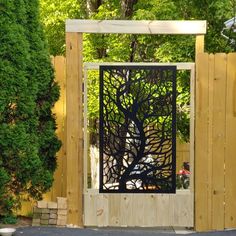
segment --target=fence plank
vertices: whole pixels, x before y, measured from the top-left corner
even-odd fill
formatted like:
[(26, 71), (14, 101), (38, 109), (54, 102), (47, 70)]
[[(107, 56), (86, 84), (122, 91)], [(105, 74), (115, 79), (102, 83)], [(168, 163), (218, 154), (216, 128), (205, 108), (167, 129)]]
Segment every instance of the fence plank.
[(208, 187), (207, 191), (208, 199), (208, 224), (209, 230), (212, 226), (212, 174), (213, 152), (213, 113), (214, 107), (213, 109), (214, 93), (214, 84), (215, 64), (215, 56), (212, 54), (210, 54), (209, 57), (208, 78), (209, 76), (208, 83), (208, 95), (209, 101), (208, 106), (209, 110), (208, 117), (208, 125), (209, 129), (208, 136), (208, 149), (207, 158), (206, 162), (208, 163), (207, 168), (205, 171), (207, 171), (208, 175)]
[(119, 194), (112, 194), (114, 195), (109, 195), (109, 226), (114, 227), (119, 227), (120, 225), (120, 214), (121, 206), (120, 208), (121, 199), (121, 195)]
[(67, 64), (66, 62), (67, 70), (67, 119), (66, 123), (67, 129), (67, 175), (67, 187), (68, 209), (68, 224), (72, 224), (80, 226), (83, 226), (83, 129), (83, 117), (82, 84), (82, 41), (83, 37), (82, 34), (76, 33), (66, 33), (66, 42), (67, 54), (66, 53)]
[(59, 138), (62, 142), (62, 146), (58, 153), (57, 154), (57, 168), (54, 174), (54, 181), (53, 186), (51, 191), (52, 193), (52, 201), (56, 201), (57, 196), (58, 197), (66, 197), (66, 147), (65, 124), (66, 111), (65, 102), (65, 85), (66, 81), (65, 70), (65, 58), (62, 56), (56, 56), (58, 57), (54, 57), (55, 79), (58, 83), (60, 87), (60, 97), (59, 99), (56, 103), (54, 107), (53, 111), (56, 115), (57, 130), (56, 132)]
[(226, 117), (226, 140), (225, 171), (225, 228), (235, 228), (236, 226), (236, 179), (235, 177), (236, 161), (235, 155), (236, 151), (236, 147), (235, 143), (236, 137), (236, 53), (231, 53), (233, 54), (228, 54), (227, 77), (227, 95), (226, 100), (227, 98)]
[(208, 138), (208, 108), (209, 102), (208, 85), (208, 68), (209, 58), (208, 54), (204, 53), (197, 54), (196, 71), (196, 102), (195, 139), (195, 227), (197, 231), (203, 231), (209, 229), (208, 214), (209, 214), (208, 209), (208, 171), (206, 171), (208, 168), (207, 158), (209, 141)]
[(214, 77), (212, 78), (213, 82), (213, 111), (212, 109), (213, 124), (211, 128), (212, 130), (212, 141), (213, 145), (212, 154), (213, 159), (212, 164), (212, 225), (211, 229), (218, 230), (224, 230), (224, 159), (225, 127), (225, 116), (226, 88), (226, 75), (227, 61), (226, 54), (220, 53), (215, 55), (215, 60)]

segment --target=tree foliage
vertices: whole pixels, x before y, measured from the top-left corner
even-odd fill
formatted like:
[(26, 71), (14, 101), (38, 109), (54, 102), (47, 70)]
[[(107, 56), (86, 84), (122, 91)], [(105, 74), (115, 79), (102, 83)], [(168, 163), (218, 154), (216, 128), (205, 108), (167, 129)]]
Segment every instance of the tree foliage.
[(56, 162), (55, 153), (60, 149), (60, 143), (55, 134), (56, 125), (54, 116), (50, 110), (59, 96), (59, 87), (54, 81), (54, 74), (45, 42), (43, 30), (39, 22), (39, 6), (37, 0), (3, 0), (0, 4), (0, 45), (0, 85), (1, 89), (0, 96), (0, 214), (11, 214), (14, 208), (19, 207), (21, 196), (26, 195), (31, 198), (38, 199), (42, 198), (42, 193), (46, 192), (51, 187), (53, 180), (53, 173), (56, 167)]
[[(230, 41), (221, 36), (221, 32), (224, 27), (224, 22), (235, 15), (235, 0), (148, 0), (120, 0), (68, 0), (68, 7), (63, 8), (64, 4), (60, 1), (56, 0), (57, 4), (52, 3), (47, 0), (41, 0), (42, 10), (41, 16), (44, 23), (49, 45), (54, 45), (50, 48), (52, 54), (59, 54), (64, 53), (65, 43), (64, 38), (60, 32), (64, 31), (64, 23), (61, 22), (67, 18), (98, 19), (110, 19), (117, 20), (121, 19), (140, 20), (207, 20), (206, 51), (211, 53), (222, 52), (229, 52), (234, 50), (236, 46), (229, 43)], [(87, 34), (84, 38), (84, 61), (126, 61), (147, 62), (192, 62), (195, 58), (195, 41), (193, 36), (149, 35), (117, 35), (113, 34), (109, 35)], [(189, 82), (189, 78), (187, 73), (179, 73), (178, 76), (177, 119), (178, 130), (179, 134), (184, 140), (188, 140), (189, 131)], [(95, 76), (89, 77), (93, 85), (89, 99), (92, 105), (90, 108), (90, 117), (96, 118), (99, 114), (94, 112), (94, 104), (98, 104), (97, 98), (98, 96), (98, 86), (94, 86)], [(54, 5), (54, 11), (58, 9), (62, 10), (61, 14), (62, 18), (58, 22), (53, 11), (49, 14), (47, 9), (51, 9)], [(49, 18), (52, 26), (60, 23), (61, 31), (54, 27), (50, 28), (48, 24)], [(74, 13), (69, 5), (78, 7)], [(55, 43), (55, 38), (58, 39)]]

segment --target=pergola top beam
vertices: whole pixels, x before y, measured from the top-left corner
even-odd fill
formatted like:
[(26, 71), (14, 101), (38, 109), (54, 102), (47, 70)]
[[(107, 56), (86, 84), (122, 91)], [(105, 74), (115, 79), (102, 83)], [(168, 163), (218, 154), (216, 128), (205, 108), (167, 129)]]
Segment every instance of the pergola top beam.
[(201, 35), (206, 34), (206, 21), (194, 21), (196, 20), (188, 21), (173, 21), (169, 20), (161, 21), (137, 21), (115, 20), (74, 20), (68, 19), (70, 20), (66, 20), (66, 32), (91, 33), (109, 33), (132, 34), (175, 34), (186, 35), (184, 34), (193, 35)]

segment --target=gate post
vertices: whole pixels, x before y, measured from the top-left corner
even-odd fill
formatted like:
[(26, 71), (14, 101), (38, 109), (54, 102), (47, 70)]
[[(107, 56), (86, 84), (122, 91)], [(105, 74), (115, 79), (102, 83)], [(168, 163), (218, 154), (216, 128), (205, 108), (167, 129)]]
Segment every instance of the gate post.
[(82, 49), (83, 33), (73, 33), (69, 32), (71, 33), (66, 33), (66, 67), (67, 83), (66, 92), (67, 98), (66, 102), (67, 112), (66, 122), (67, 138), (67, 188), (68, 210), (68, 219), (66, 223), (76, 225), (82, 227), (83, 225), (83, 106), (82, 79), (82, 70), (83, 66), (82, 59)]

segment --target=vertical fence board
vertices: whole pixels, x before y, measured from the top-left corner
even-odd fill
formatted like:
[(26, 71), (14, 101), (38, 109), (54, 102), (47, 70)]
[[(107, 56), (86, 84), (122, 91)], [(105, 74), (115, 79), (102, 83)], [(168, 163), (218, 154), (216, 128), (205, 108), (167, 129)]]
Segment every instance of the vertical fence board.
[(196, 71), (196, 100), (195, 135), (195, 227), (197, 231), (201, 231), (209, 229), (208, 222), (208, 184), (209, 177), (208, 174), (208, 164), (207, 159), (209, 143), (208, 140), (208, 108), (209, 102), (208, 85), (208, 68), (209, 58), (208, 54), (204, 53), (197, 54)]
[(134, 221), (133, 212), (132, 210), (133, 194), (121, 194), (120, 203), (120, 213), (122, 216), (120, 220), (121, 227), (122, 226), (129, 226), (127, 225), (134, 226)]
[(221, 53), (215, 55), (215, 60), (214, 77), (212, 78), (213, 82), (213, 108), (212, 112), (213, 121), (211, 129), (212, 129), (212, 145), (213, 143), (212, 156), (213, 159), (212, 164), (212, 225), (211, 229), (218, 230), (224, 230), (224, 156), (225, 152), (224, 148), (225, 140), (225, 117), (226, 85), (226, 54)]
[(173, 205), (170, 198), (170, 194), (165, 195), (161, 194), (158, 194), (156, 197), (156, 224), (159, 226), (166, 226), (167, 224), (172, 225), (173, 219), (172, 215), (170, 211), (173, 210)]
[[(156, 218), (157, 218), (155, 206), (156, 206), (156, 201), (155, 194), (144, 194), (143, 200), (146, 202), (145, 207), (143, 205), (143, 215), (142, 213), (143, 222), (142, 226), (149, 227), (150, 227), (156, 224)], [(136, 213), (137, 214), (133, 214), (133, 217), (138, 214)], [(147, 216), (148, 214), (148, 218)]]
[(54, 57), (55, 79), (60, 87), (60, 97), (58, 101), (56, 103), (54, 107), (53, 111), (56, 115), (57, 131), (56, 130), (57, 135), (62, 142), (62, 146), (58, 153), (57, 154), (57, 168), (54, 174), (54, 183), (51, 191), (52, 193), (52, 201), (56, 201), (57, 196), (58, 197), (66, 197), (66, 147), (65, 124), (66, 109), (65, 102), (66, 104), (65, 98), (65, 86), (66, 82), (65, 71), (65, 58), (62, 56), (56, 56), (58, 57)]
[(120, 203), (121, 195), (119, 194), (114, 194), (109, 196), (109, 226), (120, 226), (120, 209), (121, 211)]
[(189, 225), (193, 225), (193, 197), (190, 193), (187, 198), (186, 196), (183, 189), (183, 194), (178, 194), (175, 196), (171, 195), (170, 198), (172, 198), (173, 202), (173, 206), (172, 207), (174, 211), (173, 216), (173, 221), (172, 225), (176, 227), (184, 227)]
[(225, 167), (225, 228), (236, 228), (236, 179), (235, 175), (236, 165), (236, 53), (231, 53), (233, 54), (228, 54), (227, 75), (227, 92), (226, 123), (226, 144)]
[(82, 42), (83, 36), (79, 33), (66, 33), (66, 45), (67, 87), (67, 119), (66, 123), (67, 137), (67, 187), (68, 209), (68, 224), (83, 226), (83, 105), (82, 96), (83, 98), (82, 89)]
[(90, 207), (85, 207), (84, 210), (84, 215), (87, 217), (84, 217), (84, 224), (86, 225), (95, 226), (99, 225), (97, 223), (97, 204), (98, 194), (85, 193), (84, 196), (84, 204)]
[(207, 202), (208, 207), (207, 212), (208, 210), (208, 227), (211, 228), (212, 226), (212, 174), (213, 168), (212, 170), (213, 156), (213, 139), (212, 141), (213, 133), (213, 129), (212, 131), (213, 123), (213, 114), (214, 106), (213, 108), (214, 98), (214, 84), (215, 64), (215, 56), (212, 54), (209, 55), (208, 77), (208, 97), (209, 101), (208, 106), (209, 111), (208, 116), (208, 153), (206, 153), (207, 161), (206, 159), (207, 165), (207, 169), (205, 170), (208, 174), (208, 189), (207, 187), (208, 204)]
[(97, 213), (96, 211), (97, 217), (97, 223), (99, 227), (107, 227), (109, 224), (109, 208), (108, 210), (109, 204), (109, 195), (107, 194), (98, 194), (97, 197)]

